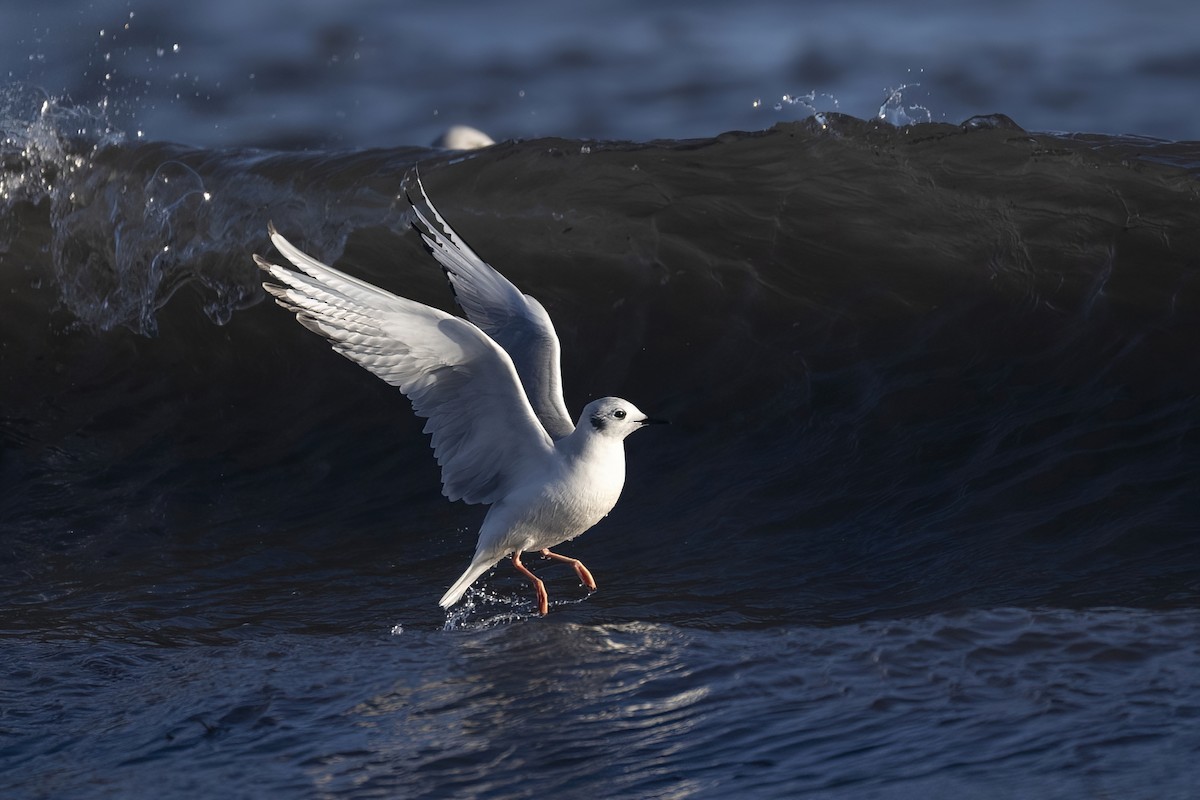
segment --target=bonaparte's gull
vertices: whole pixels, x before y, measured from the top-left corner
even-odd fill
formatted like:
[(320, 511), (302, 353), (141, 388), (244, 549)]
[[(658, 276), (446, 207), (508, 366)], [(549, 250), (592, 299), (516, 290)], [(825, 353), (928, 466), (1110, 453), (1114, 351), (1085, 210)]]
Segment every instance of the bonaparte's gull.
[(298, 271), (274, 265), (255, 254), (254, 261), (281, 285), (264, 282), (264, 288), (304, 326), (330, 339), (333, 349), (401, 390), (411, 400), (415, 413), (428, 419), (425, 428), (442, 471), (443, 493), (450, 499), (491, 505), (480, 530), (476, 551), (469, 567), (438, 602), (446, 609), (456, 603), (476, 579), (506, 556), (535, 587), (539, 614), (548, 613), (548, 597), (543, 583), (520, 561), (523, 551), (570, 563), (589, 590), (597, 587), (591, 574), (581, 562), (548, 549), (580, 535), (606, 516), (619, 498), (625, 479), (624, 438), (642, 425), (657, 423), (627, 401), (612, 396), (595, 400), (584, 408), (577, 424), (572, 424), (562, 395), (559, 342), (549, 315), (538, 301), (522, 292), (480, 258), (462, 240), (435, 209), (418, 178), (417, 185), (429, 217), (410, 199), (418, 232), (447, 275), (466, 320), (391, 293), (325, 265), (293, 246), (270, 225), (270, 241)]

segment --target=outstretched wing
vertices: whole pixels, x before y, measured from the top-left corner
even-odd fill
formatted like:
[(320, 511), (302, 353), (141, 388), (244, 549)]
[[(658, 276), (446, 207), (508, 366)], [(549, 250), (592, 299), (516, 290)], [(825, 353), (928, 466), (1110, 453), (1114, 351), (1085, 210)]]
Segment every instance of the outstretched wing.
[(468, 318), (507, 351), (513, 362), (530, 403), (537, 417), (554, 441), (567, 436), (575, 429), (563, 400), (559, 341), (549, 315), (537, 300), (525, 294), (471, 250), (437, 211), (428, 197), (418, 176), (416, 183), (433, 221), (410, 199), (418, 224), (414, 224), (428, 248), (446, 272), (458, 302)]
[(264, 283), (264, 288), (305, 326), (329, 339), (334, 350), (398, 388), (410, 399), (416, 414), (429, 419), (425, 427), (442, 470), (443, 492), (449, 499), (491, 504), (502, 497), (554, 447), (529, 405), (509, 355), (475, 325), (436, 309), (398, 296), (325, 265), (294, 247), (271, 226), (270, 237), (275, 246), (300, 272), (275, 265), (255, 255), (255, 262), (280, 284)]

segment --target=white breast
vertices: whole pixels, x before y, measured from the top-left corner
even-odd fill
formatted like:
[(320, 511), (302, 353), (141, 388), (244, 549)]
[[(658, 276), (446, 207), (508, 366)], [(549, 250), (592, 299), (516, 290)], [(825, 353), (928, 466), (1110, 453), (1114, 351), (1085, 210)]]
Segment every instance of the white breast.
[(481, 530), (481, 546), (486, 538), (497, 559), (514, 550), (535, 551), (553, 547), (586, 531), (606, 516), (619, 499), (625, 479), (624, 448), (618, 440), (609, 446), (587, 449), (587, 453), (560, 453), (548, 463), (545, 472), (492, 507)]

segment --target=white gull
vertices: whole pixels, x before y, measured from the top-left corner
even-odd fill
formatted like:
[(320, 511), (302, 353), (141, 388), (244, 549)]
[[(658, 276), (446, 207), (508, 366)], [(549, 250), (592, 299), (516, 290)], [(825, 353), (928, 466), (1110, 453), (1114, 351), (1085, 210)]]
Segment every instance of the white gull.
[(306, 327), (328, 338), (334, 350), (402, 390), (426, 425), (442, 474), (443, 494), (450, 499), (489, 505), (471, 564), (438, 602), (447, 609), (483, 574), (506, 555), (535, 588), (539, 614), (549, 611), (545, 585), (521, 561), (522, 552), (533, 552), (571, 564), (589, 590), (597, 588), (591, 573), (577, 560), (549, 550), (585, 532), (607, 515), (619, 498), (625, 479), (624, 437), (646, 424), (657, 423), (627, 401), (610, 396), (590, 402), (574, 425), (571, 421), (562, 395), (559, 342), (549, 315), (538, 301), (519, 290), (472, 251), (434, 208), (418, 178), (416, 183), (433, 222), (412, 202), (418, 232), (446, 273), (467, 320), (389, 292), (330, 267), (299, 250), (269, 225), (270, 241), (297, 270), (274, 265), (256, 254), (253, 260), (277, 282), (263, 286)]

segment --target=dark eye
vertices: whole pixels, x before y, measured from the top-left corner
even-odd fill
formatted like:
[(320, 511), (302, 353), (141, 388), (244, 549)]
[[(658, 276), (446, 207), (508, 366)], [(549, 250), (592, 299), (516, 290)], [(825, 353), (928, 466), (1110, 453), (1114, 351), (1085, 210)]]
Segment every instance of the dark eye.
[(618, 409), (613, 412), (613, 417), (617, 419), (624, 419), (626, 416), (626, 411), (622, 409)]

